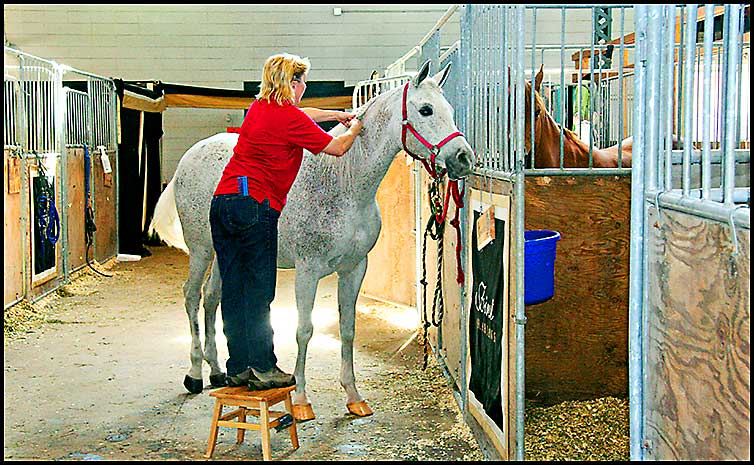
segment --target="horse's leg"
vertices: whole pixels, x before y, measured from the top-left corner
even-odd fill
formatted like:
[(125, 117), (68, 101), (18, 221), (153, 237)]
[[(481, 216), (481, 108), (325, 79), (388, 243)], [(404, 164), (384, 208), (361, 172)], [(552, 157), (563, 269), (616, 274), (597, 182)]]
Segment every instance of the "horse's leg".
[(213, 387), (219, 387), (227, 385), (226, 376), (219, 364), (217, 357), (216, 334), (216, 327), (215, 329), (217, 308), (221, 298), (221, 280), (216, 258), (214, 258), (210, 274), (204, 285), (203, 292), (203, 301), (205, 320), (205, 331), (204, 360), (211, 366), (210, 383)]
[(185, 308), (188, 315), (192, 340), (192, 344), (190, 353), (191, 367), (184, 380), (184, 385), (188, 391), (194, 394), (200, 393), (203, 389), (202, 370), (202, 365), (203, 355), (201, 341), (198, 315), (201, 296), (201, 289), (212, 255), (207, 253), (197, 252), (196, 251), (189, 254), (189, 275), (183, 287), (185, 302)]
[(352, 270), (338, 274), (338, 297), (341, 349), (341, 384), (347, 393), (347, 407), (350, 412), (358, 416), (367, 416), (373, 413), (367, 404), (358, 392), (355, 383), (355, 378), (353, 364), (353, 346), (355, 330), (355, 307), (359, 292), (367, 267), (367, 257)]
[(316, 274), (297, 267), (295, 282), (296, 301), (298, 313), (297, 341), (298, 353), (294, 374), (296, 379), (296, 389), (293, 395), (294, 415), (297, 421), (305, 421), (315, 418), (313, 410), (307, 398), (305, 390), (306, 386), (305, 372), (306, 358), (308, 344), (313, 334), (313, 326), (311, 316), (319, 279)]

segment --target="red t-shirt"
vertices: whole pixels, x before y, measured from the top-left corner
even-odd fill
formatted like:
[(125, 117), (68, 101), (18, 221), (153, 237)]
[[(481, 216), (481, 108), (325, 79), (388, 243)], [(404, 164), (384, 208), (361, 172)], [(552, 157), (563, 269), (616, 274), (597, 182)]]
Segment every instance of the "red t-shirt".
[(297, 106), (287, 102), (280, 106), (276, 101), (256, 100), (251, 104), (241, 128), (239, 138), (232, 157), (225, 168), (214, 195), (238, 193), (238, 176), (247, 176), (248, 194), (260, 203), (269, 198), (271, 208), (281, 211), (286, 202), (287, 195), (295, 179), (302, 161), (304, 148), (315, 154), (320, 153), (334, 138), (321, 128)]

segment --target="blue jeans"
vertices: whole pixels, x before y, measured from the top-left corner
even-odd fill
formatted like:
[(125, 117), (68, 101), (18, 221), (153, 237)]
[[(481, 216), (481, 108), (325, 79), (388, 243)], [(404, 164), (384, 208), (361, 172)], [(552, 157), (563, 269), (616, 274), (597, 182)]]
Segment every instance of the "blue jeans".
[(270, 318), (270, 304), (275, 297), (278, 223), (280, 213), (270, 207), (269, 200), (259, 203), (254, 198), (238, 194), (216, 195), (212, 200), (210, 212), (211, 232), (222, 282), (221, 301), (221, 311), (223, 322), (223, 330), (227, 340), (229, 356), (226, 366), (228, 376), (236, 375), (250, 367), (258, 371), (268, 371), (276, 365), (277, 359), (274, 353), (273, 334)]

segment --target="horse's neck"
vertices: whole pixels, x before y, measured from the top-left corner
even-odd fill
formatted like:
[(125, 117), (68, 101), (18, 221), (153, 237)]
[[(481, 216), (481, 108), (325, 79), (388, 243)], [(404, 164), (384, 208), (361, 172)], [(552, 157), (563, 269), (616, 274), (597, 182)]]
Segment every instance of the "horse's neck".
[[(306, 168), (312, 176), (308, 178), (313, 182), (323, 182), (329, 194), (335, 195), (342, 194), (361, 200), (368, 200), (375, 197), (378, 188), (396, 155), (401, 150), (400, 127), (400, 100), (402, 96), (400, 92), (389, 92), (371, 103), (361, 118), (363, 122), (363, 130), (347, 153), (341, 157), (334, 157), (324, 154), (314, 156)], [(335, 129), (330, 132), (335, 135), (342, 133), (343, 129)]]
[[(560, 149), (560, 126), (548, 115), (543, 119), (536, 131), (536, 141), (535, 145), (536, 153), (550, 161), (549, 163), (542, 161), (542, 167), (552, 163), (552, 167), (559, 167)], [(590, 150), (589, 146), (578, 138), (574, 132), (566, 128), (563, 128), (563, 167), (588, 167)], [(601, 166), (606, 155), (598, 148), (592, 146), (593, 166)]]

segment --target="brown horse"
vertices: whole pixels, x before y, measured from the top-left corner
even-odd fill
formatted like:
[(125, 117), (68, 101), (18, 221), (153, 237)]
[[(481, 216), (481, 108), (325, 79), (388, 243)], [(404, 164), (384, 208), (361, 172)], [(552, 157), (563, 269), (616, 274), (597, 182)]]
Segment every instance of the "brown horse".
[[(534, 144), (534, 168), (560, 168), (560, 127), (548, 113), (544, 101), (539, 92), (543, 77), (543, 66), (535, 77), (535, 85)], [(575, 132), (563, 127), (563, 168), (588, 168), (589, 164), (590, 147), (579, 139)], [(593, 168), (618, 168), (618, 144), (605, 149), (592, 147)], [(527, 81), (525, 93), (525, 146), (527, 154), (531, 152), (531, 83)], [(622, 167), (631, 167), (633, 139), (629, 137), (621, 142), (622, 154)], [(530, 156), (527, 156), (526, 163), (530, 165)]]

